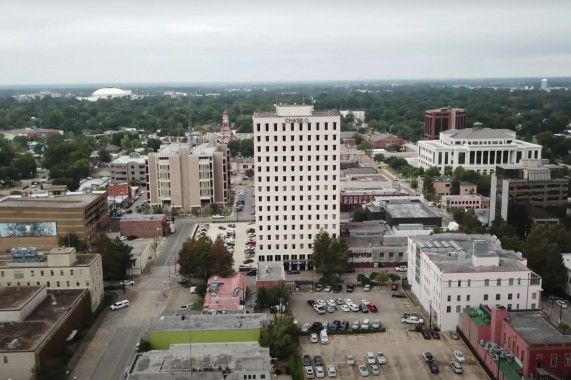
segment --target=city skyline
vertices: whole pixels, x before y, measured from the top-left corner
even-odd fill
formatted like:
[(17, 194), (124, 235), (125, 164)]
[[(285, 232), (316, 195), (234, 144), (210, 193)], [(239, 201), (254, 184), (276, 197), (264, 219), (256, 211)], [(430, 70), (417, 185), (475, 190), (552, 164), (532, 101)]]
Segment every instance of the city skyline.
[(539, 3), (528, 1), (495, 3), (490, 1), (461, 3), (445, 1), (430, 6), (411, 0), (396, 4), (369, 1), (289, 2), (285, 5), (253, 1), (246, 4), (224, 1), (201, 3), (176, 1), (160, 2), (154, 0), (71, 4), (60, 0), (48, 3), (33, 0), (26, 3), (7, 1), (0, 5), (0, 48), (4, 52), (0, 65), (0, 85), (68, 84), (89, 83), (218, 83), (356, 80), (428, 79), (568, 76), (571, 62), (571, 48), (566, 40), (571, 31), (565, 17), (571, 10), (571, 4), (554, 0)]

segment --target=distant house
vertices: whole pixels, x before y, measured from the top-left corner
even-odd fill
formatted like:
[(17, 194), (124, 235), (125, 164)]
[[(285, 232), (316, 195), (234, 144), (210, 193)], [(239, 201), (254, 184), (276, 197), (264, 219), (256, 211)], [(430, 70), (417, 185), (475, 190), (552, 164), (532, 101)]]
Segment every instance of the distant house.
[(107, 145), (105, 148), (106, 152), (107, 151), (111, 154), (118, 154), (122, 149), (121, 147), (111, 144)]
[(386, 149), (387, 146), (392, 145), (402, 146), (405, 144), (405, 140), (397, 136), (390, 134), (384, 133), (382, 134), (374, 135), (368, 140), (373, 144), (375, 149)]

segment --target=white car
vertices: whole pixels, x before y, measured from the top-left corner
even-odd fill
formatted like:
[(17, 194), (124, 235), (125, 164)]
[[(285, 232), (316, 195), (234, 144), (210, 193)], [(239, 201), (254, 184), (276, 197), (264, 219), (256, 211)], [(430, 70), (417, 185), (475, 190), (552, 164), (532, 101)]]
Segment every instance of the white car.
[(327, 285), (326, 287), (325, 285), (324, 291), (326, 292), (330, 292), (331, 290), (331, 286)]
[(362, 298), (361, 303), (366, 306), (367, 305), (370, 303), (367, 299), (363, 299)]
[(120, 282), (120, 285), (125, 286), (134, 286), (135, 282), (132, 280), (125, 280)]
[(395, 268), (396, 272), (407, 272), (408, 269), (407, 266), (400, 266)]
[(378, 366), (379, 365), (373, 364), (370, 365), (371, 373), (373, 375), (380, 375), (380, 370)]
[(336, 369), (334, 365), (328, 365), (327, 368), (327, 372), (329, 377), (336, 377), (337, 375)]
[(355, 304), (351, 304), (350, 306), (349, 304), (349, 309), (350, 307), (351, 311), (355, 312), (359, 312), (359, 307), (356, 305)]
[(320, 299), (315, 300), (315, 303), (321, 306), (325, 306), (327, 304), (324, 300)]
[(314, 372), (312, 367), (310, 366), (305, 366), (304, 368), (306, 376), (307, 379), (311, 379), (314, 378)]
[(336, 306), (336, 304), (335, 300), (331, 299), (329, 299), (328, 301), (327, 299), (327, 304), (331, 306)]
[(320, 366), (316, 366), (318, 367), (315, 367), (315, 374), (317, 378), (324, 378), (325, 376), (324, 368)]
[(353, 366), (355, 363), (354, 357), (351, 354), (347, 353), (346, 355), (346, 359), (347, 365)]
[(375, 364), (376, 362), (375, 356), (374, 356), (373, 352), (367, 352), (366, 356), (367, 364)]
[(343, 305), (345, 304), (343, 299), (339, 298), (338, 298), (334, 301), (336, 301), (337, 305)]
[(351, 299), (344, 299), (345, 304), (348, 306), (349, 306), (354, 303), (353, 302)]
[(307, 323), (306, 323), (302, 326), (301, 331), (302, 332), (308, 332), (310, 330), (311, 326), (311, 324)]
[(456, 361), (461, 362), (459, 363), (465, 362), (465, 358), (462, 352), (458, 350), (455, 350), (454, 353), (454, 355), (456, 359)]
[(566, 301), (562, 300), (556, 300), (556, 302), (555, 303), (560, 307), (564, 309), (567, 309), (568, 307), (568, 305)]
[(225, 216), (218, 214), (217, 215), (213, 215), (212, 218), (215, 219), (224, 219), (225, 217)]
[(359, 371), (361, 375), (361, 376), (365, 377), (369, 376), (369, 372), (367, 366), (365, 365), (359, 365)]
[(387, 362), (386, 358), (382, 352), (377, 352), (377, 360), (379, 364), (386, 364)]
[(313, 343), (318, 343), (318, 335), (316, 333), (312, 333), (310, 337), (310, 342)]
[(349, 312), (351, 311), (349, 307), (350, 306), (345, 305), (341, 305), (340, 307), (342, 311), (343, 310), (345, 312)]

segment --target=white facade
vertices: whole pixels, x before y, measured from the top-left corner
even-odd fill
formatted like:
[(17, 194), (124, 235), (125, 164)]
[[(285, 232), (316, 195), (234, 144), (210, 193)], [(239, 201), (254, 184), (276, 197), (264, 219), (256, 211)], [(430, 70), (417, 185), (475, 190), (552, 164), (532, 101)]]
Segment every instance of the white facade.
[(147, 181), (147, 157), (142, 157), (135, 153), (128, 156), (122, 156), (109, 163), (109, 168), (112, 170), (110, 175), (114, 183), (126, 183), (138, 185), (146, 187)]
[(477, 128), (458, 130), (450, 130), (441, 132), (439, 141), (427, 140), (418, 142), (418, 151), (420, 166), (426, 169), (436, 166), (443, 173), (445, 166), (451, 166), (453, 170), (460, 166), (467, 170), (473, 170), (481, 174), (492, 174), (495, 170), (496, 165), (517, 164), (522, 159), (540, 159), (542, 146), (516, 139), (516, 132), (505, 129)]
[(332, 236), (337, 236), (339, 228), (339, 209), (340, 117), (330, 112), (314, 111), (312, 106), (281, 106), (276, 106), (276, 112), (266, 112), (256, 113), (253, 118), (254, 128), (255, 160), (256, 169), (255, 180), (257, 240), (258, 261), (282, 261), (291, 268), (307, 269), (311, 267), (312, 242), (321, 229)]
[(515, 310), (536, 309), (540, 306), (541, 292), (541, 278), (527, 267), (527, 260), (518, 253), (503, 250), (496, 236), (484, 235), (450, 234), (439, 234), (428, 236), (410, 236), (408, 246), (408, 280), (414, 293), (424, 308), (432, 317), (432, 325), (444, 330), (454, 330), (459, 323), (462, 310), (467, 307), (476, 307), (480, 304), (499, 305)]
[(543, 90), (547, 90), (548, 88), (548, 80), (545, 78), (541, 80), (541, 89)]
[(566, 286), (564, 290), (568, 295), (571, 295), (571, 253), (562, 253), (564, 264), (566, 268), (567, 273), (566, 280)]

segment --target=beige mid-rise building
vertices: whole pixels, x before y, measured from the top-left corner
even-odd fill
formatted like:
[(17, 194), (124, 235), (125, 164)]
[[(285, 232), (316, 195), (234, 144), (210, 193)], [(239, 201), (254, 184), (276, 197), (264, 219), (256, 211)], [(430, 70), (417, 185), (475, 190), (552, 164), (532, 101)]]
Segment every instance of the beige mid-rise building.
[(0, 287), (45, 286), (49, 289), (88, 289), (91, 297), (91, 311), (96, 310), (103, 298), (104, 287), (103, 282), (102, 259), (101, 254), (77, 254), (74, 247), (59, 247), (51, 250), (45, 254), (38, 253), (34, 248), (13, 248), (9, 254), (0, 256)]
[(148, 158), (149, 168), (149, 182), (148, 186), (151, 204), (162, 205), (170, 205), (187, 213), (194, 209), (203, 207), (212, 204), (224, 205), (228, 201), (230, 190), (230, 164), (229, 153), (226, 144), (206, 143), (194, 147), (189, 144), (172, 144), (162, 147), (159, 152), (149, 154)]
[(147, 158), (136, 153), (132, 153), (127, 156), (122, 156), (109, 163), (109, 167), (111, 171), (111, 177), (114, 183), (122, 183), (126, 182), (135, 186), (142, 186), (146, 187), (147, 183)]

